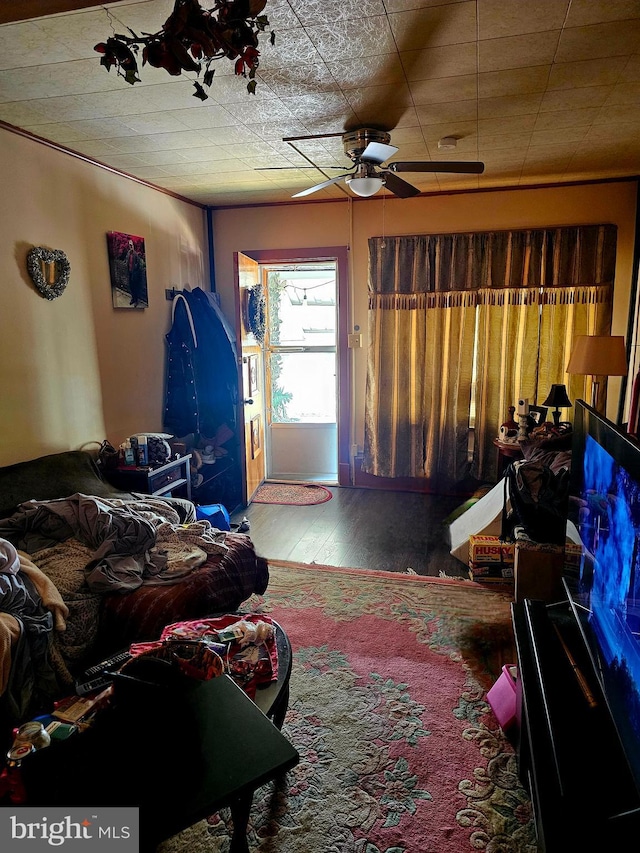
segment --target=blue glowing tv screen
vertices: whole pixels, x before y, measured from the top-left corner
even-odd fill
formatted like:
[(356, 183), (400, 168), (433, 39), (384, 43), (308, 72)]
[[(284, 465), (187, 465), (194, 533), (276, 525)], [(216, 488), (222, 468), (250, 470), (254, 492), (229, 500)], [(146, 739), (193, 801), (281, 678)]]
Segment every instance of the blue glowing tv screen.
[(567, 575), (567, 587), (583, 629), (593, 660), (637, 785), (640, 790), (640, 448), (637, 443), (585, 404), (578, 400), (572, 460), (572, 490), (570, 522), (577, 529), (583, 550), (579, 568), (573, 577)]

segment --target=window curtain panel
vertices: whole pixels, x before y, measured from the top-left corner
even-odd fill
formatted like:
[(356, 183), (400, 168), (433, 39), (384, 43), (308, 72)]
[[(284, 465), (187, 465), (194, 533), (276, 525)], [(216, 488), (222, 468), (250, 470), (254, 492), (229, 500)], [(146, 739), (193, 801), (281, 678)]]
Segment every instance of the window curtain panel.
[(566, 378), (565, 369), (574, 335), (609, 333), (617, 233), (614, 225), (597, 225), (547, 229), (378, 238), (369, 239), (369, 338), (363, 471), (385, 477), (426, 477), (433, 491), (453, 490), (469, 472), (468, 438), (471, 418), (474, 426), (473, 476), (479, 479), (495, 479), (497, 459), (493, 442), (510, 406), (522, 394), (532, 401), (544, 399), (553, 382), (567, 382), (570, 396), (583, 396), (585, 384), (581, 377)]

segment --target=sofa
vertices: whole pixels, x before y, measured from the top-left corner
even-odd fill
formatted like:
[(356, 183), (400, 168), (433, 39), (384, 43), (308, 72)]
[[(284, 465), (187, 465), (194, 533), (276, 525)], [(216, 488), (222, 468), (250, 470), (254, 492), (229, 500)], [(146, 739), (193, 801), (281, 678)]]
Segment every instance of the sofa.
[[(267, 561), (257, 555), (248, 534), (213, 529), (209, 522), (197, 520), (193, 503), (179, 498), (160, 498), (119, 491), (107, 482), (93, 454), (80, 450), (53, 454), (0, 468), (0, 542), (19, 555), (20, 569), (10, 581), (22, 589), (0, 599), (0, 616), (21, 626), (21, 636), (5, 639), (5, 657), (9, 646), (11, 671), (1, 701), (9, 701), (13, 716), (23, 716), (31, 704), (55, 693), (69, 693), (78, 674), (105, 657), (127, 648), (131, 643), (157, 639), (168, 623), (232, 611), (253, 594), (263, 594), (269, 578)], [(28, 640), (45, 635), (48, 642), (47, 671), (33, 672), (43, 658), (28, 654)]]

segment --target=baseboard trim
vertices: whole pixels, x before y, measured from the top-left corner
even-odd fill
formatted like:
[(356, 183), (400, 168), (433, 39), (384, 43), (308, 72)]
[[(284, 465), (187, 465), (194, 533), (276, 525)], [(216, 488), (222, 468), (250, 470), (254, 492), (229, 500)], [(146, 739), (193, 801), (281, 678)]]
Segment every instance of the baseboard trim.
[(458, 491), (443, 492), (432, 487), (426, 478), (410, 477), (402, 477), (394, 478), (377, 476), (362, 471), (363, 458), (361, 454), (354, 458), (354, 474), (353, 483), (354, 487), (381, 490), (408, 492), (446, 496), (447, 495), (463, 497), (470, 497), (474, 492), (475, 487), (470, 490), (462, 488)]
[(423, 478), (402, 477), (396, 478), (382, 477), (370, 474), (362, 471), (363, 456), (356, 456), (354, 459), (354, 486), (362, 488), (368, 488), (380, 490), (397, 491), (406, 491), (422, 493), (435, 493), (428, 485), (427, 479)]

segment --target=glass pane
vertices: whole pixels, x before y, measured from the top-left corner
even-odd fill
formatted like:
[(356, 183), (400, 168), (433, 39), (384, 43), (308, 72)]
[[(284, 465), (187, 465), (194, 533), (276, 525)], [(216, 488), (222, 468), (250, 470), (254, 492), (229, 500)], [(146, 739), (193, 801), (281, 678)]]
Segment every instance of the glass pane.
[(271, 399), (272, 423), (336, 423), (336, 353), (319, 352), (287, 353), (271, 352), (270, 357), (271, 379)]
[(335, 270), (282, 270), (272, 269), (268, 271), (269, 341), (271, 346), (283, 346), (306, 345), (315, 346), (336, 345), (336, 281)]

